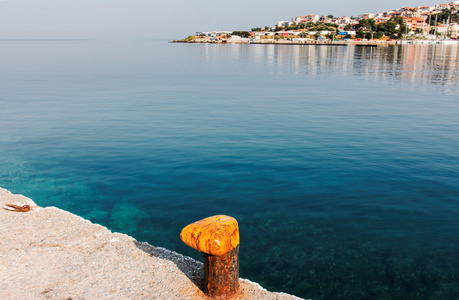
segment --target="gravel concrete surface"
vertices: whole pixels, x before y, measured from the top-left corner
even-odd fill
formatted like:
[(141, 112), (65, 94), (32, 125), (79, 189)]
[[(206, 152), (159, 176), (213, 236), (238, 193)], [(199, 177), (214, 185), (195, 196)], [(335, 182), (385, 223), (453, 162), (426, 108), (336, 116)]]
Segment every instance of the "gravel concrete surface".
[[(127, 235), (113, 232), (102, 226), (91, 222), (73, 214), (54, 207), (39, 207), (30, 199), (21, 195), (15, 195), (0, 187), (0, 206), (7, 204), (23, 205), (27, 204), (33, 207), (30, 212), (14, 212), (0, 209), (0, 299), (28, 299), (183, 299), (209, 299), (200, 289), (203, 279), (203, 264), (191, 258), (166, 249), (139, 242)], [(241, 294), (234, 299), (301, 299), (284, 293), (273, 293), (265, 290), (256, 283), (241, 279)]]

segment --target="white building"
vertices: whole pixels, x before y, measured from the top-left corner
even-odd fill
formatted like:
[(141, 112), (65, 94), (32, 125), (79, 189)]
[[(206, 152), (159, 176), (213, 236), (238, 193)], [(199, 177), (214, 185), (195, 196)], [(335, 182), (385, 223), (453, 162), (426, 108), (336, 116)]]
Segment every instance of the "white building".
[(278, 27), (285, 27), (290, 25), (292, 23), (288, 21), (279, 21), (277, 24)]
[(457, 23), (453, 23), (451, 24), (450, 25), (450, 30), (452, 37), (456, 37), (457, 38), (459, 34), (459, 24)]
[(352, 23), (351, 22), (351, 18), (349, 17), (342, 16), (344, 17), (339, 17), (336, 22), (336, 24), (340, 25), (344, 25)]
[(436, 27), (436, 31), (441, 34), (445, 34), (450, 31), (449, 30), (449, 29), (447, 25), (439, 25), (437, 26)]
[(417, 6), (419, 12), (422, 13), (430, 13), (435, 10), (435, 7), (433, 6)]
[(444, 9), (450, 9), (450, 4), (437, 4), (435, 7), (436, 10), (438, 11), (442, 11)]
[(361, 15), (357, 18), (362, 19), (373, 19), (375, 16), (375, 14), (371, 13), (366, 13)]
[(321, 18), (317, 15), (316, 15), (312, 14), (314, 15), (300, 16), (292, 19), (292, 21), (297, 24), (312, 22), (318, 22), (320, 19)]
[(390, 11), (384, 12), (383, 14), (383, 18), (391, 19), (390, 18), (397, 12), (392, 10)]
[(229, 31), (213, 31), (211, 32), (196, 32), (196, 36), (216, 37), (222, 36), (229, 35), (233, 32)]

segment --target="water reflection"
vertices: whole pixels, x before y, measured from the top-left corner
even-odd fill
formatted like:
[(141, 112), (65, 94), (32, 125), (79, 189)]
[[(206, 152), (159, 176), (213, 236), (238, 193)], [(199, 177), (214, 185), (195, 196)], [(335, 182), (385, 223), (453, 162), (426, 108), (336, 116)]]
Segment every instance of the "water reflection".
[(202, 45), (206, 50), (199, 49), (197, 53), (205, 53), (202, 57), (206, 59), (200, 63), (212, 65), (223, 55), (229, 65), (235, 59), (241, 62), (247, 61), (266, 67), (268, 73), (308, 75), (314, 77), (319, 75), (338, 74), (342, 76), (358, 76), (367, 79), (371, 78), (389, 80), (400, 80), (418, 83), (429, 83), (449, 86), (458, 84), (459, 47), (455, 45), (411, 45), (384, 47), (344, 46), (285, 45)]
[(419, 83), (429, 83), (447, 85), (452, 85), (457, 84), (458, 47), (445, 45), (409, 45), (405, 46), (382, 48), (357, 48), (359, 51), (355, 53), (355, 62), (362, 67), (353, 70), (371, 76), (380, 77), (384, 79), (390, 79), (401, 80)]
[[(199, 254), (181, 242), (178, 235), (183, 226), (202, 217), (224, 213), (236, 217), (241, 224), (241, 275), (255, 281), (272, 290), (289, 292), (308, 299), (459, 299), (457, 284), (459, 265), (458, 249), (459, 181), (457, 79), (457, 49), (449, 46), (409, 46), (385, 48), (308, 46), (176, 44), (142, 42), (125, 44), (94, 42), (16, 42), (2, 44), (0, 51), (7, 59), (1, 60), (0, 186), (28, 195), (42, 205), (55, 205), (142, 240), (202, 259)], [(439, 95), (450, 101), (436, 101)]]

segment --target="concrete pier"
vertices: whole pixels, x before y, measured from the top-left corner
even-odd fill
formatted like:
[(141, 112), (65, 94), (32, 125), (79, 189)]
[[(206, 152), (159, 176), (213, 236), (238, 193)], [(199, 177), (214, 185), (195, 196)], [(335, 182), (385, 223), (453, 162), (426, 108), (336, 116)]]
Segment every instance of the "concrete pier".
[[(124, 234), (113, 232), (100, 225), (94, 224), (73, 214), (54, 207), (39, 207), (30, 199), (21, 195), (15, 195), (0, 187), (0, 207), (6, 204), (29, 205), (32, 209), (27, 212), (15, 212), (0, 208), (0, 300), (35, 299), (209, 299), (202, 291), (203, 263), (166, 249), (139, 242), (133, 238)], [(233, 299), (301, 299), (287, 294), (268, 292), (255, 283), (240, 279), (241, 295)]]

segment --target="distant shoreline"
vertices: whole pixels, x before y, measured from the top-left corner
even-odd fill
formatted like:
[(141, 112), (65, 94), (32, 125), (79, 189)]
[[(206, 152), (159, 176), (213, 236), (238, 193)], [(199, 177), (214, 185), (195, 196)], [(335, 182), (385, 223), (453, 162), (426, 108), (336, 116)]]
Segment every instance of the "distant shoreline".
[(324, 41), (313, 40), (315, 41), (295, 39), (289, 40), (279, 40), (267, 39), (253, 40), (245, 38), (234, 39), (230, 39), (214, 40), (208, 38), (206, 39), (203, 38), (190, 41), (184, 39), (180, 40), (173, 40), (172, 43), (184, 43), (201, 44), (205, 43), (212, 44), (245, 44), (268, 45), (317, 45), (340, 46), (361, 46), (380, 47), (384, 47), (396, 45), (398, 43), (395, 40), (389, 41), (376, 40), (364, 41), (348, 40), (350, 41), (332, 41), (328, 40)]

